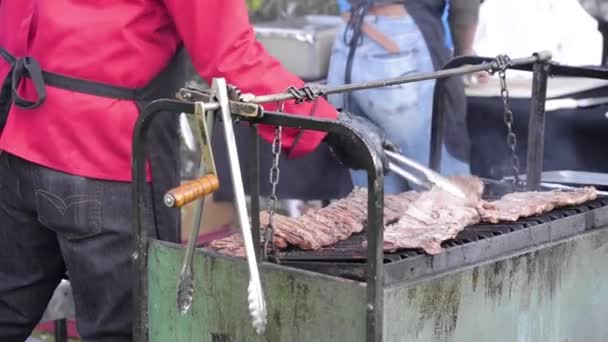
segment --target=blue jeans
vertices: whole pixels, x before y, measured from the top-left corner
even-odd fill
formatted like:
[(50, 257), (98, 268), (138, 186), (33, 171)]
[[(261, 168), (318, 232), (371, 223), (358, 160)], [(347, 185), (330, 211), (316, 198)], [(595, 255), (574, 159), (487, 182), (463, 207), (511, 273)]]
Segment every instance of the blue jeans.
[[(424, 81), (353, 92), (351, 96), (350, 106), (346, 106), (346, 94), (329, 95), (328, 99), (335, 107), (346, 108), (353, 114), (364, 116), (384, 130), (390, 140), (401, 148), (403, 154), (425, 165), (429, 165), (430, 139), (434, 80)], [(403, 18), (377, 17), (371, 16), (365, 19), (370, 22), (381, 32), (392, 39), (402, 50), (398, 53), (390, 53), (374, 41), (364, 35), (362, 43), (357, 49), (353, 60), (351, 82), (362, 82), (401, 76), (409, 74), (429, 72), (434, 70), (428, 48), (420, 31), (412, 18), (408, 16)], [(345, 24), (339, 30), (333, 47), (328, 76), (328, 86), (343, 84), (349, 48), (344, 41)], [(442, 161), (442, 174), (466, 174), (470, 172), (467, 164), (451, 156), (444, 147)], [(390, 174), (385, 177), (385, 193), (401, 192), (409, 189), (408, 184), (395, 175)], [(367, 177), (364, 171), (352, 171), (354, 186), (367, 187)], [(348, 39), (352, 32), (347, 32)]]

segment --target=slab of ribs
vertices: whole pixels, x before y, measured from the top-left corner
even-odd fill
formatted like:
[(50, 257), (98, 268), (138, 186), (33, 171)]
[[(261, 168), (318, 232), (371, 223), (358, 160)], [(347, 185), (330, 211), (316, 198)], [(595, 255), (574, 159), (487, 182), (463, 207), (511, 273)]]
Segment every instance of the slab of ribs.
[[(398, 194), (386, 195), (384, 199), (384, 250), (389, 252), (401, 249), (421, 249), (434, 256), (442, 251), (441, 242), (455, 238), (465, 227), (479, 223), (514, 222), (521, 218), (542, 214), (560, 207), (582, 204), (597, 197), (596, 188), (588, 187), (565, 191), (560, 190), (533, 192), (516, 192), (508, 194), (495, 201), (486, 201), (481, 198), (483, 191), (483, 182), (476, 177), (455, 176), (450, 179), (466, 193), (466, 201), (437, 188), (421, 192), (411, 191)], [(273, 220), (275, 248), (282, 249), (292, 246), (304, 250), (314, 251), (334, 244), (364, 230), (367, 219), (367, 189), (357, 188), (345, 198), (334, 202), (323, 208), (312, 210), (299, 217), (288, 217), (275, 214)], [(207, 247), (218, 252), (235, 256), (245, 256), (243, 241), (238, 233), (213, 241)], [(261, 228), (265, 229), (268, 223), (268, 215), (264, 212), (260, 212)]]

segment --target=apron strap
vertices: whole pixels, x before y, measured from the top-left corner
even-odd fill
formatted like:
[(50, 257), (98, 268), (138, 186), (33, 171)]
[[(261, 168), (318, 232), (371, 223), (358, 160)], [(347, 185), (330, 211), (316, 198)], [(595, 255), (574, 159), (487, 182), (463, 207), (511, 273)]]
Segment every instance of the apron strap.
[[(149, 84), (142, 88), (129, 88), (111, 85), (103, 83), (74, 78), (42, 70), (40, 64), (32, 57), (15, 58), (10, 53), (0, 46), (0, 56), (13, 67), (9, 73), (9, 77), (11, 84), (13, 103), (19, 107), (26, 109), (32, 109), (38, 107), (45, 101), (46, 97), (45, 85), (76, 92), (97, 96), (115, 99), (137, 101), (149, 101), (151, 96), (158, 91), (158, 88), (167, 86), (164, 81), (169, 77), (174, 70), (173, 66), (179, 65), (180, 54), (184, 49), (180, 46), (175, 55), (166, 68), (153, 79)], [(17, 89), (20, 82), (24, 77), (28, 77), (33, 81), (37, 94), (37, 99), (30, 101), (19, 96)], [(2, 89), (0, 96), (7, 96)]]
[[(12, 101), (17, 106), (24, 109), (33, 109), (39, 107), (46, 99), (46, 93), (44, 80), (39, 63), (35, 59), (28, 57), (27, 57), (17, 59), (12, 69), (11, 81), (12, 95)], [(32, 79), (37, 95), (36, 100), (30, 101), (20, 96), (17, 89), (21, 81), (25, 77), (29, 77)]]
[[(7, 79), (3, 83), (2, 93), (0, 93), (0, 103), (4, 104), (5, 99), (9, 96), (6, 91), (7, 82), (12, 101), (15, 105), (24, 109), (33, 109), (39, 107), (46, 99), (46, 94), (45, 85), (52, 86), (58, 88), (86, 94), (109, 98), (136, 101), (142, 99), (147, 93), (147, 87), (140, 89), (135, 89), (115, 86), (107, 84), (69, 77), (59, 74), (44, 71), (36, 59), (28, 56), (19, 58), (16, 58), (3, 48), (0, 47), (0, 56), (8, 63), (12, 66)], [(34, 85), (37, 94), (37, 98), (31, 101), (20, 96), (17, 89), (20, 83), (25, 77), (30, 78)]]

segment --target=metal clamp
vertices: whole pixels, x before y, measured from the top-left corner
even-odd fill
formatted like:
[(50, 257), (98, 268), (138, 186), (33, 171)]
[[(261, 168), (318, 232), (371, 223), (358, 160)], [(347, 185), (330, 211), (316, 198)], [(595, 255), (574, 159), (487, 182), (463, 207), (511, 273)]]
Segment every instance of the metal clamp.
[[(244, 94), (242, 99), (236, 100), (228, 99), (228, 106), (231, 114), (251, 118), (261, 118), (263, 115), (263, 108), (258, 104), (246, 101), (248, 97), (252, 97)], [(191, 101), (206, 102), (206, 110), (218, 110), (220, 106), (212, 94), (200, 89), (186, 88), (181, 88), (177, 95), (178, 100)]]

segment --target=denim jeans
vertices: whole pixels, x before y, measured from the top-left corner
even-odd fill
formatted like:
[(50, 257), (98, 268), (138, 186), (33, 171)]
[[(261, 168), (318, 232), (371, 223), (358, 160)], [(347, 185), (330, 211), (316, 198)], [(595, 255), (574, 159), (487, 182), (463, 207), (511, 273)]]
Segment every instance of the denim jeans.
[[(84, 341), (105, 342), (131, 341), (132, 303), (131, 293), (132, 279), (131, 189), (130, 184), (89, 179), (65, 174), (31, 163), (5, 152), (0, 152), (0, 340), (6, 342), (23, 342), (40, 319), (55, 289), (67, 272), (73, 290), (78, 329)], [(153, 226), (150, 205), (146, 203), (143, 218), (149, 228)]]
[[(354, 114), (364, 116), (384, 130), (390, 140), (401, 148), (403, 154), (425, 165), (429, 165), (430, 139), (434, 80), (424, 81), (353, 92), (349, 103), (345, 102), (347, 94), (329, 95), (328, 99), (335, 107), (345, 108)], [(420, 31), (412, 18), (408, 16), (399, 18), (369, 16), (365, 18), (381, 32), (392, 39), (400, 48), (400, 53), (391, 53), (365, 35), (357, 49), (353, 60), (351, 82), (363, 82), (433, 71), (433, 64), (426, 44)], [(333, 47), (328, 76), (328, 86), (343, 84), (349, 48), (344, 41), (345, 24), (339, 30)], [(442, 161), (442, 174), (466, 174), (470, 172), (467, 164), (451, 156), (444, 147)], [(385, 193), (401, 192), (408, 189), (408, 184), (395, 175), (390, 174), (385, 177)], [(364, 171), (352, 171), (353, 182), (356, 186), (365, 187), (367, 183), (367, 177)], [(352, 32), (348, 31), (346, 35), (348, 40)]]

